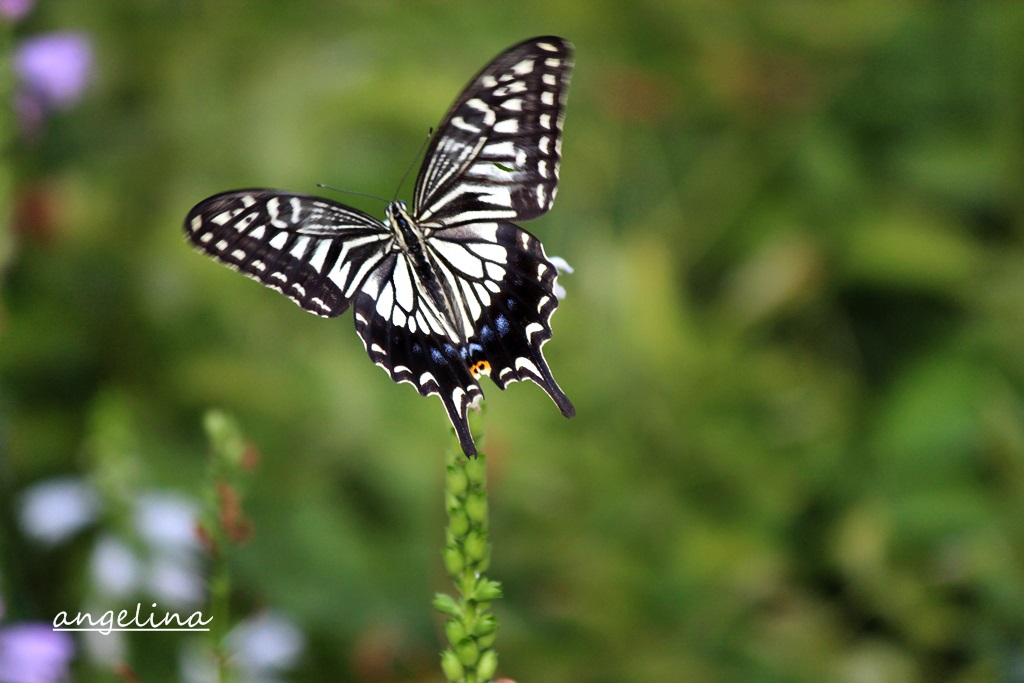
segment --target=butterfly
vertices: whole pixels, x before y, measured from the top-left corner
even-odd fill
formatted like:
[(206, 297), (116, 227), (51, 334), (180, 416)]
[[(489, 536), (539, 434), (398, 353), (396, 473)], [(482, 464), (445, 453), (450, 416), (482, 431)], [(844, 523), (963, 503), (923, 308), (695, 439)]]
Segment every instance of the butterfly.
[(550, 317), (556, 308), (557, 270), (538, 239), (512, 222), (534, 219), (550, 210), (557, 191), (565, 101), (572, 64), (572, 44), (556, 36), (528, 39), (504, 51), (481, 70), (456, 99), (431, 139), (416, 181), (411, 209), (402, 201), (389, 202), (383, 222), (364, 212), (326, 198), (267, 189), (236, 190), (208, 197), (190, 210), (183, 226), (188, 240), (203, 253), (290, 298), (305, 310), (323, 317), (335, 317), (352, 307), (357, 331), (372, 361), (384, 369), (395, 383), (410, 382), (421, 395), (439, 395), (467, 457), (477, 454), (466, 413), (484, 398), (478, 379), (486, 374), (502, 390), (511, 382), (531, 380), (545, 390), (566, 418), (574, 416), (575, 408), (553, 378), (541, 348), (551, 337)]

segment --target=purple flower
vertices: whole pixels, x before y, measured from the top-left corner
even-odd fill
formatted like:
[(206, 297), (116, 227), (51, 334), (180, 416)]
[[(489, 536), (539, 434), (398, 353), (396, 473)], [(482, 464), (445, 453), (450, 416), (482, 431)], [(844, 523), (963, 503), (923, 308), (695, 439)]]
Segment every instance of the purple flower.
[(48, 624), (28, 623), (0, 628), (0, 679), (6, 683), (58, 683), (69, 679), (69, 663), (74, 653), (73, 641), (67, 632), (53, 632)]
[(91, 41), (84, 33), (73, 31), (64, 31), (38, 35), (27, 39), (17, 48), (15, 56), (15, 69), (26, 94), (35, 99), (46, 109), (65, 109), (79, 100), (90, 78), (93, 58)]
[(30, 12), (34, 5), (34, 0), (0, 0), (0, 15), (11, 21), (16, 21), (22, 18)]

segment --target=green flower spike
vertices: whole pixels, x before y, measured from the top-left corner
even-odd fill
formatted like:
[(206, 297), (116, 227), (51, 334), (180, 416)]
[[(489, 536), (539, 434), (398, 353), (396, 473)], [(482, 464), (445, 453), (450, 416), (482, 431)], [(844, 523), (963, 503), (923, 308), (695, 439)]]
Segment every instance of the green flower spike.
[[(457, 442), (448, 451), (445, 481), (445, 501), (448, 519), (445, 548), (442, 554), (443, 563), (458, 592), (458, 599), (439, 593), (434, 600), (434, 608), (449, 617), (445, 624), (445, 634), (451, 646), (441, 653), (441, 667), (449, 683), (486, 683), (492, 680), (497, 668), (498, 658), (493, 646), (498, 624), (490, 609), (490, 603), (501, 596), (501, 583), (485, 578), (482, 573), (489, 567), (491, 547), (487, 536), (488, 508), (486, 489), (486, 456), (482, 452), (474, 459), (466, 458)], [(475, 439), (480, 443), (482, 436), (477, 428), (478, 420), (471, 420)]]

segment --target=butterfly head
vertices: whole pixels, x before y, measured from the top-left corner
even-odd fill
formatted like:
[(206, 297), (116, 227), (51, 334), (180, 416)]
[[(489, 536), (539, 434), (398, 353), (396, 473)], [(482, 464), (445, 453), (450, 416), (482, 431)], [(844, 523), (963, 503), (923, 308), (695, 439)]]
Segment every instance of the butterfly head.
[(388, 224), (399, 243), (402, 250), (408, 253), (419, 254), (422, 250), (422, 242), (423, 238), (413, 219), (408, 212), (405, 202), (398, 200), (389, 204), (386, 211)]
[(405, 202), (401, 200), (396, 200), (388, 204), (386, 211), (387, 222), (395, 231), (405, 231), (412, 221)]

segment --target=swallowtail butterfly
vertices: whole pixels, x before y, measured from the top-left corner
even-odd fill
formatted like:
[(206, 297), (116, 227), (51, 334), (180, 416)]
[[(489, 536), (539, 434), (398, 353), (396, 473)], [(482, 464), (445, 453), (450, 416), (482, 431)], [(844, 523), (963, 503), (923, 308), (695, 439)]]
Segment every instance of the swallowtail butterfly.
[(395, 382), (410, 382), (422, 395), (439, 395), (467, 456), (477, 453), (467, 422), (467, 410), (484, 397), (478, 378), (488, 374), (501, 390), (512, 382), (530, 379), (544, 389), (567, 418), (575, 414), (574, 407), (554, 379), (541, 350), (552, 334), (549, 320), (558, 303), (555, 294), (557, 272), (538, 239), (510, 221), (534, 219), (550, 210), (557, 190), (565, 99), (572, 63), (572, 46), (561, 38), (548, 36), (527, 40), (500, 54), (465, 87), (432, 137), (416, 181), (411, 211), (402, 200), (388, 204), (384, 223), (357, 209), (320, 197), (265, 189), (246, 189), (214, 195), (191, 208), (184, 225), (185, 235), (198, 249), (218, 261), (288, 296), (306, 311), (331, 318), (353, 307), (356, 329), (372, 361), (383, 368)]

